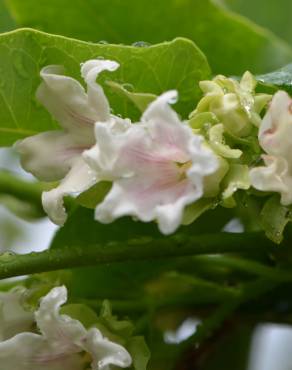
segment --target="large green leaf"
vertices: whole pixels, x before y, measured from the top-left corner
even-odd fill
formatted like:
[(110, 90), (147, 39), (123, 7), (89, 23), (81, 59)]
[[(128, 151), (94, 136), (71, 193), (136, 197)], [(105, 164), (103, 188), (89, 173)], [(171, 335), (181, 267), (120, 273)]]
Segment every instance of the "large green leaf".
[(291, 20), (292, 8), (292, 4), (291, 0), (227, 0), (223, 0), (226, 4), (231, 9), (249, 18), (260, 25), (269, 29), (290, 43), (292, 42), (292, 25)]
[(96, 42), (102, 39), (112, 43), (132, 43), (142, 40), (146, 42), (155, 43), (181, 36), (194, 40), (208, 57), (212, 68), (216, 73), (239, 74), (248, 69), (255, 73), (263, 73), (288, 63), (292, 58), (291, 49), (272, 34), (246, 20), (224, 9), (211, 0), (129, 0), (125, 1), (117, 0), (24, 0), (7, 0), (10, 9), (17, 22), (22, 26), (34, 27), (45, 31)]
[[(35, 91), (40, 82), (39, 71), (44, 65), (53, 64), (60, 64), (64, 65), (68, 74), (80, 80), (80, 63), (92, 58), (102, 57), (117, 60), (120, 64), (120, 68), (116, 73), (103, 73), (100, 79), (102, 84), (108, 79), (124, 84), (131, 84), (134, 91), (158, 94), (170, 89), (178, 89), (180, 98), (177, 108), (185, 117), (192, 110), (201, 93), (197, 82), (210, 76), (210, 70), (206, 59), (199, 49), (191, 41), (184, 39), (179, 39), (147, 48), (129, 47), (121, 45), (105, 45), (88, 43), (27, 29), (23, 29), (0, 35), (0, 145), (10, 145), (17, 139), (21, 138), (58, 127), (47, 112), (35, 101)], [(135, 119), (141, 114), (131, 101), (104, 84), (115, 113)]]
[(0, 0), (0, 32), (6, 32), (11, 30), (15, 28), (15, 23), (10, 14), (4, 2), (4, 0)]

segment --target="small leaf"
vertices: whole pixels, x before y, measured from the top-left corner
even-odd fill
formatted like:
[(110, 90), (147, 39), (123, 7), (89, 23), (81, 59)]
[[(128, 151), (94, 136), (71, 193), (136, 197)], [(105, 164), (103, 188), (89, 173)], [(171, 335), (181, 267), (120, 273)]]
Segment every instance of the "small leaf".
[(236, 204), (233, 198), (233, 194), (240, 189), (246, 190), (250, 188), (249, 170), (248, 166), (244, 165), (236, 164), (231, 165), (228, 173), (225, 178), (223, 183), (224, 189), (222, 196), (224, 206), (228, 207), (232, 207)]
[(280, 244), (283, 239), (283, 233), (287, 224), (292, 221), (292, 212), (290, 207), (286, 207), (281, 205), (279, 195), (274, 195), (267, 200), (262, 210), (261, 215), (261, 223), (267, 237), (275, 243)]
[(102, 201), (110, 189), (112, 185), (110, 182), (107, 182), (103, 181), (98, 183), (86, 191), (80, 194), (76, 199), (77, 203), (84, 207), (88, 208), (93, 209)]
[(216, 206), (217, 202), (214, 198), (203, 198), (186, 207), (183, 218), (182, 223), (184, 225), (188, 225), (195, 221), (198, 218), (205, 212), (210, 209)]
[(106, 85), (110, 86), (112, 90), (116, 92), (122, 96), (124, 96), (130, 100), (141, 112), (145, 112), (144, 111), (150, 103), (156, 99), (157, 95), (156, 95), (149, 93), (140, 93), (128, 91), (125, 87), (125, 85), (122, 85), (112, 81), (108, 81)]
[(83, 304), (73, 303), (75, 304), (68, 304), (64, 306), (62, 306), (61, 310), (61, 314), (64, 314), (69, 316), (76, 320), (80, 321), (85, 327), (85, 328), (89, 328), (93, 326), (97, 323), (98, 319), (98, 317), (94, 311), (85, 305)]
[(138, 370), (146, 370), (150, 357), (150, 352), (147, 345), (146, 344), (144, 338), (139, 336), (135, 336), (137, 337), (132, 337), (127, 344), (127, 348), (132, 357), (133, 363), (133, 369)]

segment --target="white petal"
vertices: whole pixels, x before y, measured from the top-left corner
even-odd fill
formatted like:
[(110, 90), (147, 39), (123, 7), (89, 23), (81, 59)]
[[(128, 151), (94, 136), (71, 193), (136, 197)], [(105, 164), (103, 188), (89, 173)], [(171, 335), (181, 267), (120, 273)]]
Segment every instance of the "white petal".
[(63, 69), (61, 66), (53, 65), (43, 68), (40, 73), (43, 81), (37, 91), (37, 98), (63, 127), (73, 133), (82, 135), (86, 141), (86, 139), (93, 144), (92, 139), (93, 126), (96, 121), (107, 121), (110, 116), (110, 110), (108, 102), (100, 85), (95, 82), (97, 75), (104, 70), (114, 70), (112, 65), (119, 66), (114, 62), (99, 60), (85, 62), (81, 69), (82, 73), (88, 85), (88, 92), (87, 94), (81, 84), (76, 80), (70, 77), (63, 75)]
[(68, 134), (61, 131), (50, 131), (29, 137), (23, 140), (16, 142), (15, 147), (20, 156), (21, 164), (24, 169), (43, 181), (56, 181), (62, 179), (69, 171), (76, 159), (87, 147), (77, 141), (78, 139)]
[(263, 191), (272, 191), (277, 192), (281, 194), (281, 203), (284, 205), (288, 205), (292, 203), (292, 177), (289, 173), (288, 168), (288, 162), (284, 158), (280, 157), (267, 156), (263, 156), (266, 166), (256, 167), (250, 171), (250, 179), (253, 186), (257, 189)]
[(116, 366), (123, 368), (126, 368), (130, 366), (132, 362), (132, 358), (128, 352), (124, 347), (105, 338), (97, 328), (93, 328), (88, 331), (86, 339), (83, 343), (84, 343), (84, 349), (89, 352), (92, 357), (93, 361), (91, 365), (92, 370), (105, 370), (110, 369), (111, 365)]
[(35, 317), (37, 325), (44, 338), (53, 343), (54, 342), (56, 347), (64, 353), (76, 351), (76, 344), (80, 342), (86, 335), (86, 331), (82, 324), (78, 321), (73, 319), (66, 315), (61, 315), (59, 311), (61, 306), (67, 301), (67, 290), (64, 286), (54, 288), (45, 296), (41, 300), (39, 309), (35, 313)]
[(219, 163), (215, 155), (212, 150), (204, 146), (202, 137), (197, 135), (191, 135), (187, 148), (189, 153), (192, 160), (192, 165), (187, 172), (188, 178), (190, 178), (192, 182), (196, 187), (200, 188), (203, 180), (204, 176), (212, 174), (219, 168)]
[(66, 210), (65, 210), (63, 202), (63, 198), (67, 195), (76, 195), (86, 190), (96, 183), (96, 176), (80, 156), (74, 163), (72, 167), (69, 172), (59, 185), (59, 186), (49, 191), (42, 194), (42, 201), (44, 209), (48, 215), (51, 220), (55, 223), (59, 225), (63, 225), (67, 218)]
[(63, 370), (67, 369), (74, 370), (83, 370), (82, 357), (74, 353), (69, 356), (65, 356), (57, 347), (53, 347), (40, 335), (29, 333), (21, 333), (8, 340), (0, 343), (0, 370), (38, 370), (42, 369), (47, 370)]
[(32, 312), (24, 310), (21, 302), (25, 293), (25, 289), (18, 289), (16, 290), (12, 290), (8, 292), (0, 292), (0, 340), (4, 340), (8, 339), (18, 333), (22, 331), (29, 330), (32, 328), (34, 320)]
[(177, 100), (178, 95), (176, 90), (171, 90), (161, 95), (150, 104), (143, 114), (141, 120), (142, 122), (155, 121), (155, 120), (168, 122), (177, 121), (178, 117), (176, 113), (168, 104), (174, 104)]
[[(292, 100), (286, 92), (282, 91), (278, 91), (273, 97), (270, 108), (262, 121), (259, 132), (259, 141), (262, 147), (268, 154), (284, 156), (286, 159), (290, 158), (292, 147)], [(291, 169), (292, 167), (292, 160), (291, 162)]]
[[(177, 91), (169, 91), (158, 97), (154, 102), (149, 105), (142, 118), (153, 142), (152, 145), (160, 156), (164, 156), (171, 160), (172, 159), (176, 162), (183, 163), (189, 159), (186, 148), (189, 144), (191, 138), (195, 136), (190, 127), (180, 120), (177, 114), (168, 104), (173, 103), (177, 100)], [(155, 141), (157, 144), (157, 148), (155, 148)]]
[(113, 117), (108, 123), (96, 122), (95, 127), (96, 145), (82, 154), (83, 158), (97, 175), (99, 179), (110, 181), (119, 176), (123, 173), (121, 165), (117, 166), (116, 164), (120, 153), (121, 147), (127, 140), (127, 131), (131, 125), (129, 120), (124, 120), (117, 117)]
[(110, 112), (110, 107), (107, 99), (101, 86), (95, 82), (99, 74), (104, 71), (114, 71), (119, 68), (119, 64), (115, 61), (107, 60), (96, 59), (94, 60), (89, 60), (82, 64), (81, 71), (82, 76), (87, 84), (88, 101), (91, 106), (95, 107), (95, 109), (98, 113), (98, 119), (95, 121), (105, 121), (109, 120)]
[(176, 202), (157, 207), (156, 211), (156, 215), (158, 223), (159, 229), (165, 236), (172, 233), (180, 226), (183, 217), (183, 213), (185, 206), (192, 203), (200, 197), (203, 193), (198, 192), (194, 189), (190, 188), (190, 191), (184, 196), (178, 199)]

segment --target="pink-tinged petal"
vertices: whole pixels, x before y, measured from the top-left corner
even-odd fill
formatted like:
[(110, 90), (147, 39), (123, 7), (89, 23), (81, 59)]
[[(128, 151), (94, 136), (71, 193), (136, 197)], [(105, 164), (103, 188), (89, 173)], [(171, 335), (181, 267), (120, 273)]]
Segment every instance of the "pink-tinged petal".
[(292, 135), (292, 100), (286, 92), (282, 91), (278, 91), (274, 96), (268, 111), (262, 121), (259, 132), (259, 141), (263, 149), (269, 154), (278, 156), (278, 155), (286, 157), (290, 155), (292, 148), (292, 143), (291, 139)]
[(149, 131), (152, 141), (157, 143), (158, 148), (172, 154), (172, 155), (177, 162), (184, 162), (185, 160), (184, 149), (188, 140), (189, 135), (189, 131), (182, 129), (182, 125), (191, 130), (182, 122), (181, 122), (176, 112), (168, 105), (175, 103), (177, 99), (177, 92), (173, 90), (165, 93), (158, 97), (155, 101), (151, 103), (142, 116), (141, 122), (144, 123)]
[(123, 179), (115, 182), (111, 190), (100, 205), (97, 206), (95, 216), (98, 221), (105, 223), (109, 223), (118, 218), (126, 215), (130, 215), (136, 217), (145, 223), (157, 219), (159, 228), (162, 233), (167, 234), (174, 232), (181, 222), (183, 210), (186, 205), (191, 203), (198, 199), (202, 193), (201, 189), (196, 189), (189, 181), (185, 179), (179, 182), (175, 182), (169, 183), (162, 178), (151, 184), (146, 178), (137, 178)]
[(105, 338), (99, 330), (95, 328), (93, 328), (88, 331), (86, 338), (83, 342), (83, 348), (91, 355), (92, 359), (91, 366), (92, 370), (109, 370), (113, 366), (117, 366), (121, 368), (126, 368), (132, 365), (132, 359), (129, 353), (124, 347)]
[(218, 161), (211, 150), (203, 146), (201, 137), (196, 136), (190, 128), (179, 120), (178, 116), (170, 107), (168, 103), (176, 98), (176, 92), (172, 91), (164, 94), (149, 106), (143, 116), (142, 122), (132, 125), (125, 132), (113, 133), (108, 126), (96, 124), (96, 134), (97, 144), (84, 154), (85, 159), (95, 172), (98, 179), (114, 181), (113, 187), (104, 200), (96, 209), (96, 219), (101, 222), (108, 223), (121, 216), (132, 215), (145, 222), (157, 219), (161, 232), (166, 233), (172, 233), (180, 224), (184, 207), (200, 198), (203, 193), (203, 177), (216, 171), (218, 167)]
[(76, 195), (86, 190), (96, 183), (96, 176), (84, 161), (81, 156), (74, 163), (72, 167), (68, 173), (59, 185), (59, 186), (49, 191), (42, 194), (42, 201), (45, 212), (46, 212), (51, 220), (58, 225), (63, 225), (67, 218), (66, 210), (65, 210), (63, 202), (63, 198), (67, 195)]
[[(82, 67), (82, 73), (88, 84), (88, 93), (86, 93), (82, 85), (76, 80), (70, 77), (63, 75), (63, 69), (61, 66), (53, 65), (45, 67), (41, 70), (41, 76), (43, 80), (37, 91), (37, 98), (63, 127), (72, 133), (82, 136), (86, 142), (93, 144), (94, 141), (92, 135), (95, 121), (107, 121), (110, 117), (110, 110), (108, 102), (101, 87), (95, 81), (99, 73), (105, 70), (113, 70), (113, 62), (102, 60), (86, 61)], [(119, 66), (115, 64), (116, 68)]]
[[(131, 150), (128, 158), (130, 169), (136, 169), (132, 176), (116, 180), (111, 190), (100, 205), (97, 206), (95, 216), (98, 221), (105, 223), (109, 223), (119, 217), (127, 215), (132, 215), (145, 222), (157, 219), (161, 233), (168, 234), (174, 232), (181, 222), (183, 211), (186, 205), (190, 204), (200, 198), (203, 194), (203, 176), (212, 173), (218, 168), (218, 161), (212, 152), (207, 148), (202, 147), (201, 142), (201, 137), (193, 142), (192, 148), (193, 162), (187, 165), (189, 168), (186, 173), (181, 172), (177, 164), (170, 160), (156, 161), (143, 152), (135, 156)], [(144, 142), (141, 139), (141, 148)], [(129, 144), (132, 150), (131, 141)], [(197, 146), (195, 151), (195, 143)]]
[(56, 181), (61, 179), (68, 173), (78, 156), (88, 147), (79, 142), (77, 138), (61, 131), (49, 131), (33, 136), (29, 137), (16, 143), (15, 147), (20, 156), (21, 165), (26, 170), (42, 181)]
[(3, 342), (0, 342), (0, 370), (41, 370), (39, 369), (48, 370), (62, 370), (66, 369), (75, 370), (83, 370), (84, 364), (80, 355), (74, 353), (67, 356), (59, 351), (58, 347), (53, 346), (40, 335), (32, 333), (23, 332)]
[(254, 168), (250, 171), (250, 176), (251, 184), (257, 189), (261, 191), (273, 192), (277, 192), (281, 194), (281, 203), (284, 205), (288, 205), (292, 203), (292, 177), (289, 172), (288, 163), (283, 157), (265, 156), (263, 158), (266, 166), (262, 166)]

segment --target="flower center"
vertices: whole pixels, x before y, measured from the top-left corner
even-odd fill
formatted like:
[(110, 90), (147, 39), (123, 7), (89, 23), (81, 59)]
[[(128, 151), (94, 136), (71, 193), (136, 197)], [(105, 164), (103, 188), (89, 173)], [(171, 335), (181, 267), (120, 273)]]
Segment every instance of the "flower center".
[(175, 162), (178, 168), (179, 172), (179, 181), (186, 179), (186, 171), (192, 166), (192, 162), (190, 161), (188, 161), (183, 163), (177, 162)]

